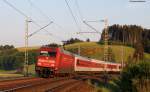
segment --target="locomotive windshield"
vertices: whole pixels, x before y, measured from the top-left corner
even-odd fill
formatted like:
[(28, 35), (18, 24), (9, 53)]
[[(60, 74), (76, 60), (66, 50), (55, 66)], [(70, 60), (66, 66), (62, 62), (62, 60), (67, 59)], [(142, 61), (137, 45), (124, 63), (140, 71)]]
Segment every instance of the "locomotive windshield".
[(40, 56), (45, 56), (52, 57), (56, 57), (56, 52), (51, 52), (45, 51), (41, 51), (40, 54)]

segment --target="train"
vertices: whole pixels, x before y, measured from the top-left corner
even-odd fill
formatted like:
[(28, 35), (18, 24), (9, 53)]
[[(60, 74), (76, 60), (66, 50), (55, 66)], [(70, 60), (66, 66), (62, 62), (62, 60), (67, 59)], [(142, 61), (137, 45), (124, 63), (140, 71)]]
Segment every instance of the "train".
[(70, 75), (87, 74), (98, 74), (103, 72), (114, 73), (119, 73), (121, 70), (121, 64), (119, 63), (107, 62), (99, 60), (93, 59), (86, 57), (81, 56), (70, 52), (63, 49), (64, 48), (56, 47), (42, 47), (38, 50), (39, 54), (37, 57), (37, 61), (35, 67), (36, 74), (40, 77), (52, 77), (61, 75), (65, 76)]

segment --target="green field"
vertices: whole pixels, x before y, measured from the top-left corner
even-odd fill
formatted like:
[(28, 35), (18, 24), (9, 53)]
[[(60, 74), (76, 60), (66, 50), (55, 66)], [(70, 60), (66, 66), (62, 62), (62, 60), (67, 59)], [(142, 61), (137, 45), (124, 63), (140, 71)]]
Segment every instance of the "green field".
[[(32, 47), (28, 47), (28, 50), (36, 50), (40, 48), (39, 46), (36, 46)], [(17, 48), (18, 51), (23, 52), (25, 51), (25, 47), (21, 47)]]
[[(78, 53), (78, 48), (80, 48), (80, 53), (83, 57), (84, 56), (97, 59), (102, 60), (103, 60), (104, 50), (104, 45), (101, 45), (95, 42), (82, 42), (80, 43), (71, 44), (66, 46), (65, 45), (65, 49), (73, 52)], [(114, 53), (114, 57), (116, 61), (117, 62), (121, 62), (122, 58), (122, 53), (121, 55), (122, 51), (122, 46), (120, 45), (109, 45), (109, 46), (112, 50), (113, 55)], [(123, 46), (124, 52), (123, 58), (125, 62), (128, 60), (129, 56), (130, 56), (132, 57), (134, 52), (134, 48), (129, 47), (125, 46)], [(145, 53), (144, 56), (146, 58), (150, 60), (150, 54)]]
[(35, 65), (33, 64), (34, 65), (29, 65), (29, 73), (33, 75), (35, 74)]
[(22, 74), (18, 74), (17, 75), (16, 70), (7, 71), (5, 70), (0, 70), (0, 77), (20, 77), (24, 75)]

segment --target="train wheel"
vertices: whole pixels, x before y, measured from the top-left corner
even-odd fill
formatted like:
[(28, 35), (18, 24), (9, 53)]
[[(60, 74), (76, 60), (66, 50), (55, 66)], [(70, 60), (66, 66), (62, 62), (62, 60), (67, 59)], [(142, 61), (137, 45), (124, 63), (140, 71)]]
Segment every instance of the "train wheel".
[(37, 71), (36, 74), (37, 77), (42, 77), (40, 71)]
[(42, 73), (42, 77), (47, 78), (50, 76), (50, 70), (48, 69), (43, 69)]

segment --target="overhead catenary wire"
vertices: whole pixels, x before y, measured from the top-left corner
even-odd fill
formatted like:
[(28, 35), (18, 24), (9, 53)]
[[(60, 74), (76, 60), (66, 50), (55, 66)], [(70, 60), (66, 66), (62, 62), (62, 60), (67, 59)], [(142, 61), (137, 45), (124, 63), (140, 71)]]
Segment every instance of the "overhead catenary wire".
[(32, 7), (33, 7), (38, 11), (39, 11), (40, 14), (50, 21), (55, 19), (51, 18), (44, 13), (41, 9), (30, 0), (28, 0), (28, 1)]
[(27, 18), (28, 16), (21, 11), (15, 7), (10, 3), (6, 0), (3, 0), (4, 2), (12, 8), (23, 16)]
[[(54, 19), (50, 17), (46, 14), (35, 4), (30, 0), (27, 1), (31, 4), (29, 5), (33, 5), (31, 6), (34, 7), (38, 12), (39, 10), (39, 13), (50, 21), (50, 23), (55, 24), (58, 28), (62, 29), (62, 27), (58, 24), (53, 21)], [(45, 30), (46, 34), (47, 33), (49, 34), (47, 35), (54, 36), (54, 34), (52, 35), (49, 31)], [(62, 40), (62, 37), (58, 36), (55, 35), (56, 40), (57, 39)], [(40, 25), (35, 24), (38, 26)], [(37, 31), (38, 31), (38, 30), (37, 29)]]
[[(53, 37), (52, 36), (57, 39), (61, 40), (63, 39), (51, 33), (45, 29), (41, 29), (45, 31), (43, 32), (46, 32), (49, 36)], [(33, 22), (34, 24), (40, 28), (42, 28), (40, 25), (35, 22)], [(51, 22), (50, 23), (51, 25)], [(37, 29), (37, 31), (38, 31), (38, 30)]]
[[(12, 8), (23, 16), (27, 18), (29, 18), (27, 15), (18, 9), (13, 5), (6, 0), (3, 0), (4, 2), (5, 3), (11, 7)], [(53, 34), (49, 32), (45, 29), (44, 28), (48, 26), (41, 27), (43, 26), (41, 26), (32, 19), (33, 20), (29, 20), (33, 22), (31, 23), (33, 23), (37, 26), (42, 30), (45, 30), (48, 34), (49, 35), (53, 36), (51, 35)], [(57, 36), (55, 38), (59, 39)], [(39, 31), (38, 30), (38, 32), (39, 32)], [(37, 32), (36, 31), (36, 33), (37, 33)]]
[(41, 14), (46, 18), (51, 21), (52, 20), (53, 24), (55, 24), (58, 28), (62, 28), (62, 26), (61, 26), (57, 23), (53, 21), (54, 19), (51, 17), (50, 17), (46, 14), (36, 5), (30, 0), (27, 1), (31, 4), (29, 5), (33, 5), (31, 6), (33, 7), (37, 10), (38, 10), (40, 14)]
[(78, 0), (75, 0), (75, 2), (79, 15), (82, 22), (90, 28), (96, 32), (77, 32), (78, 34), (83, 33), (101, 33), (99, 31), (87, 23), (89, 21), (84, 21), (84, 17), (83, 16), (79, 5)]
[(72, 17), (75, 23), (77, 28), (78, 28), (79, 31), (81, 31), (81, 30), (76, 19), (70, 6), (69, 5), (68, 1), (66, 0), (65, 1), (65, 2), (67, 6)]
[[(49, 20), (53, 20), (55, 19), (51, 18), (44, 13), (41, 9), (30, 0), (27, 1), (31, 4), (29, 5), (33, 5), (31, 6), (33, 7), (37, 10), (38, 10), (40, 14), (41, 14), (46, 18)], [(72, 13), (71, 13), (74, 18), (74, 20), (78, 29), (78, 30), (82, 31), (81, 30), (74, 15), (73, 14), (72, 10), (70, 9), (72, 8), (69, 9)], [(56, 23), (54, 21), (53, 24), (55, 24), (58, 28), (62, 29), (62, 27)], [(68, 2), (67, 1), (67, 5), (70, 7)], [(60, 38), (60, 37), (59, 36), (59, 38)]]
[(90, 28), (96, 32), (101, 34), (99, 31), (90, 25), (85, 21), (82, 22), (85, 24)]
[[(77, 28), (79, 31), (80, 33), (81, 31), (81, 29), (79, 25), (78, 24), (76, 17), (75, 17), (71, 8), (69, 5), (69, 4), (67, 0), (65, 0), (65, 2), (67, 6), (72, 17), (75, 23)], [(86, 37), (82, 35), (85, 39)]]
[[(29, 18), (27, 15), (18, 9), (6, 0), (3, 0), (4, 2), (12, 8), (23, 16), (27, 18)], [(31, 21), (34, 23), (36, 22), (32, 19)], [(39, 25), (39, 24), (36, 23), (36, 25), (40, 26)], [(41, 28), (42, 28), (42, 27), (41, 26)]]
[(78, 0), (75, 0), (75, 4), (77, 8), (81, 21), (83, 21), (84, 18), (79, 5)]

